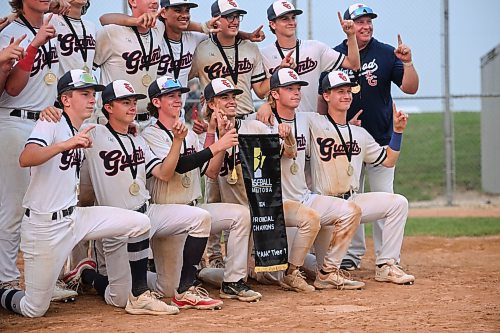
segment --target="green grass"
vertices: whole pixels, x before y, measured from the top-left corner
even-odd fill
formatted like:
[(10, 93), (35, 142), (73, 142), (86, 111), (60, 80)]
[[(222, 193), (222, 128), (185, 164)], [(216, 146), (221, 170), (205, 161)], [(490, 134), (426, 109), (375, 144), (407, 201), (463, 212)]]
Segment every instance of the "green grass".
[[(456, 237), (465, 236), (474, 237), (481, 236), (500, 235), (500, 218), (409, 218), (406, 225), (405, 232), (405, 236), (426, 236), (449, 237)], [(366, 235), (372, 238), (372, 224), (366, 224)]]
[[(395, 191), (404, 195), (411, 201), (420, 200), (430, 200), (445, 193), (445, 163), (444, 148), (443, 113), (425, 113), (423, 114), (412, 114), (409, 120), (409, 124), (405, 134), (401, 153), (396, 170)], [(456, 191), (481, 190), (480, 176), (480, 112), (461, 112), (454, 114), (455, 133)]]

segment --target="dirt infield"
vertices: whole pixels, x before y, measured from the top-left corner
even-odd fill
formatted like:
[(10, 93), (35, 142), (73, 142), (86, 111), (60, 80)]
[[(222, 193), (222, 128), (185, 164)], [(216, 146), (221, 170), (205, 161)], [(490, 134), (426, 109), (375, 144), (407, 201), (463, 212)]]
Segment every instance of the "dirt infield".
[[(53, 304), (44, 318), (28, 319), (0, 310), (0, 332), (133, 332), (309, 332), (313, 331), (322, 332), (337, 330), (356, 332), (363, 331), (441, 331), (500, 332), (500, 236), (480, 238), (458, 238), (408, 237), (405, 241), (403, 252), (403, 264), (409, 272), (416, 276), (416, 284), (411, 286), (398, 286), (374, 282), (373, 254), (369, 253), (360, 271), (354, 272), (354, 276), (366, 282), (366, 288), (361, 291), (317, 291), (307, 295), (283, 291), (279, 287), (254, 284), (255, 289), (263, 293), (264, 297), (259, 303), (247, 304), (236, 301), (226, 301), (223, 310), (216, 311), (187, 310), (176, 316), (153, 317), (149, 316), (138, 317), (125, 314), (123, 310), (107, 306), (96, 296), (90, 295), (82, 296), (73, 304)], [(209, 288), (214, 296), (217, 290)]]

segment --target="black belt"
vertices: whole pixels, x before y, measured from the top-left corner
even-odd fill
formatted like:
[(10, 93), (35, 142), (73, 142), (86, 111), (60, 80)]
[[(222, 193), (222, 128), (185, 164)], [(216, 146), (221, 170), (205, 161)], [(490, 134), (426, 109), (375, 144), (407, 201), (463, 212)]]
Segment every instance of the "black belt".
[[(12, 116), (19, 117), (28, 119), (37, 121), (39, 119), (40, 113), (40, 112), (25, 110), (18, 109), (14, 109), (10, 114), (10, 116)], [(23, 113), (24, 113), (24, 117), (23, 117)]]
[(135, 120), (140, 122), (149, 120), (151, 117), (149, 113), (150, 112), (146, 112), (144, 113), (140, 113), (136, 114), (135, 119)]
[(353, 192), (349, 191), (347, 192), (346, 192), (342, 194), (335, 195), (335, 197), (336, 197), (346, 200), (350, 198), (352, 194), (352, 193)]
[(198, 201), (196, 199), (192, 201), (188, 203), (187, 204), (187, 205), (192, 206), (196, 206)]
[[(74, 206), (69, 207), (69, 208), (61, 210), (62, 211), (52, 213), (51, 219), (53, 220), (57, 220), (58, 216), (58, 213), (61, 213), (63, 218), (64, 217), (71, 215), (73, 213), (75, 206)], [(28, 217), (30, 217), (30, 209), (26, 209), (25, 214)]]
[(143, 213), (143, 214), (146, 213), (148, 206), (148, 202), (146, 201), (141, 207), (135, 210), (136, 212)]

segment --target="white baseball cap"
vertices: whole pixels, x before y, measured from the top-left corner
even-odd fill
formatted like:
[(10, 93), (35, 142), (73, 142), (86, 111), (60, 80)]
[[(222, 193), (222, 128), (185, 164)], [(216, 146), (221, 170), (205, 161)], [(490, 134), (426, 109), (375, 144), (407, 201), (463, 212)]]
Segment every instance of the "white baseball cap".
[(341, 71), (333, 71), (323, 78), (322, 85), (323, 92), (327, 92), (326, 91), (337, 87), (344, 86), (356, 86), (356, 83), (350, 81), (348, 75)]
[(364, 16), (368, 16), (373, 19), (377, 17), (377, 14), (374, 13), (372, 9), (364, 4), (360, 3), (356, 3), (348, 7), (344, 14), (344, 20), (354, 20), (360, 17)]
[(172, 78), (168, 76), (162, 76), (157, 79), (151, 83), (148, 89), (148, 94), (150, 99), (151, 99), (176, 91), (180, 91), (182, 95), (182, 93), (187, 93), (190, 89), (181, 85), (180, 81)]
[(207, 101), (211, 100), (214, 97), (223, 95), (232, 92), (237, 95), (242, 94), (243, 90), (239, 89), (234, 86), (232, 82), (224, 78), (216, 78), (207, 85), (204, 90), (204, 96)]
[(267, 11), (267, 15), (269, 22), (289, 13), (292, 13), (296, 15), (299, 15), (303, 13), (303, 11), (295, 8), (293, 4), (287, 1), (276, 1), (271, 5), (270, 5)]
[(146, 95), (137, 93), (136, 92), (131, 83), (125, 80), (117, 80), (112, 82), (106, 86), (102, 93), (102, 101), (103, 105), (108, 103), (114, 100), (127, 98), (132, 97), (137, 98), (138, 100), (146, 98)]
[(211, 9), (212, 17), (222, 16), (226, 16), (233, 13), (247, 14), (247, 11), (244, 10), (239, 7), (238, 3), (234, 0), (217, 0), (212, 4)]
[(187, 0), (161, 0), (160, 5), (163, 9), (164, 8), (179, 6), (186, 5), (190, 8), (194, 8), (199, 6), (195, 3)]
[(298, 74), (293, 70), (289, 68), (283, 68), (274, 72), (271, 77), (270, 82), (270, 88), (272, 89), (289, 86), (294, 84), (298, 84), (301, 86), (308, 86), (309, 83), (301, 80)]

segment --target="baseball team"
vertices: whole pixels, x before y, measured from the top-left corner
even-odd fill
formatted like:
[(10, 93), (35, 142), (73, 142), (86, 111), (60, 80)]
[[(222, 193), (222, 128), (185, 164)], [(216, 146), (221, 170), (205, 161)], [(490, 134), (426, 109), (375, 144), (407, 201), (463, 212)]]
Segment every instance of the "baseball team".
[[(257, 284), (276, 284), (287, 290), (306, 293), (324, 289), (361, 290), (366, 284), (350, 275), (360, 267), (366, 250), (364, 223), (374, 223), (375, 281), (412, 285), (416, 278), (403, 270), (400, 257), (408, 208), (407, 198), (393, 192), (394, 173), (409, 115), (397, 109), (391, 98), (392, 82), (407, 94), (417, 93), (419, 81), (410, 50), (398, 34), (396, 48), (373, 38), (373, 21), (378, 15), (365, 4), (355, 3), (337, 16), (346, 39), (333, 48), (318, 40), (302, 40), (297, 37), (297, 17), (304, 12), (287, 1), (274, 1), (267, 9), (267, 20), (275, 41), (262, 49), (257, 46), (265, 37), (261, 26), (248, 33), (239, 29), (246, 12), (235, 0), (216, 0), (211, 7), (211, 18), (203, 24), (191, 21), (190, 12), (199, 5), (191, 0), (127, 0), (131, 14), (109, 13), (100, 16), (101, 30), (85, 18), (91, 0), (8, 0), (13, 14), (0, 20), (0, 149), (4, 155), (0, 160), (0, 307), (27, 317), (42, 317), (53, 301), (72, 301), (83, 291), (92, 289), (109, 304), (132, 314), (165, 315), (178, 313), (182, 309), (222, 309), (224, 298), (248, 302), (258, 301), (264, 296), (247, 283), (250, 277)], [(288, 238), (288, 269), (277, 272), (255, 272), (251, 219), (240, 157), (238, 134), (279, 134), (281, 145), (281, 181), (284, 217)], [(203, 93), (201, 114), (193, 113), (193, 125), (188, 127), (183, 119), (189, 80), (198, 77)], [(211, 296), (201, 283), (220, 287), (219, 297)], [(18, 251), (23, 254), (24, 284), (17, 263)], [(255, 96), (266, 101), (256, 111)], [(371, 191), (363, 191), (366, 177)], [(171, 293), (166, 290), (169, 283), (175, 285)]]

